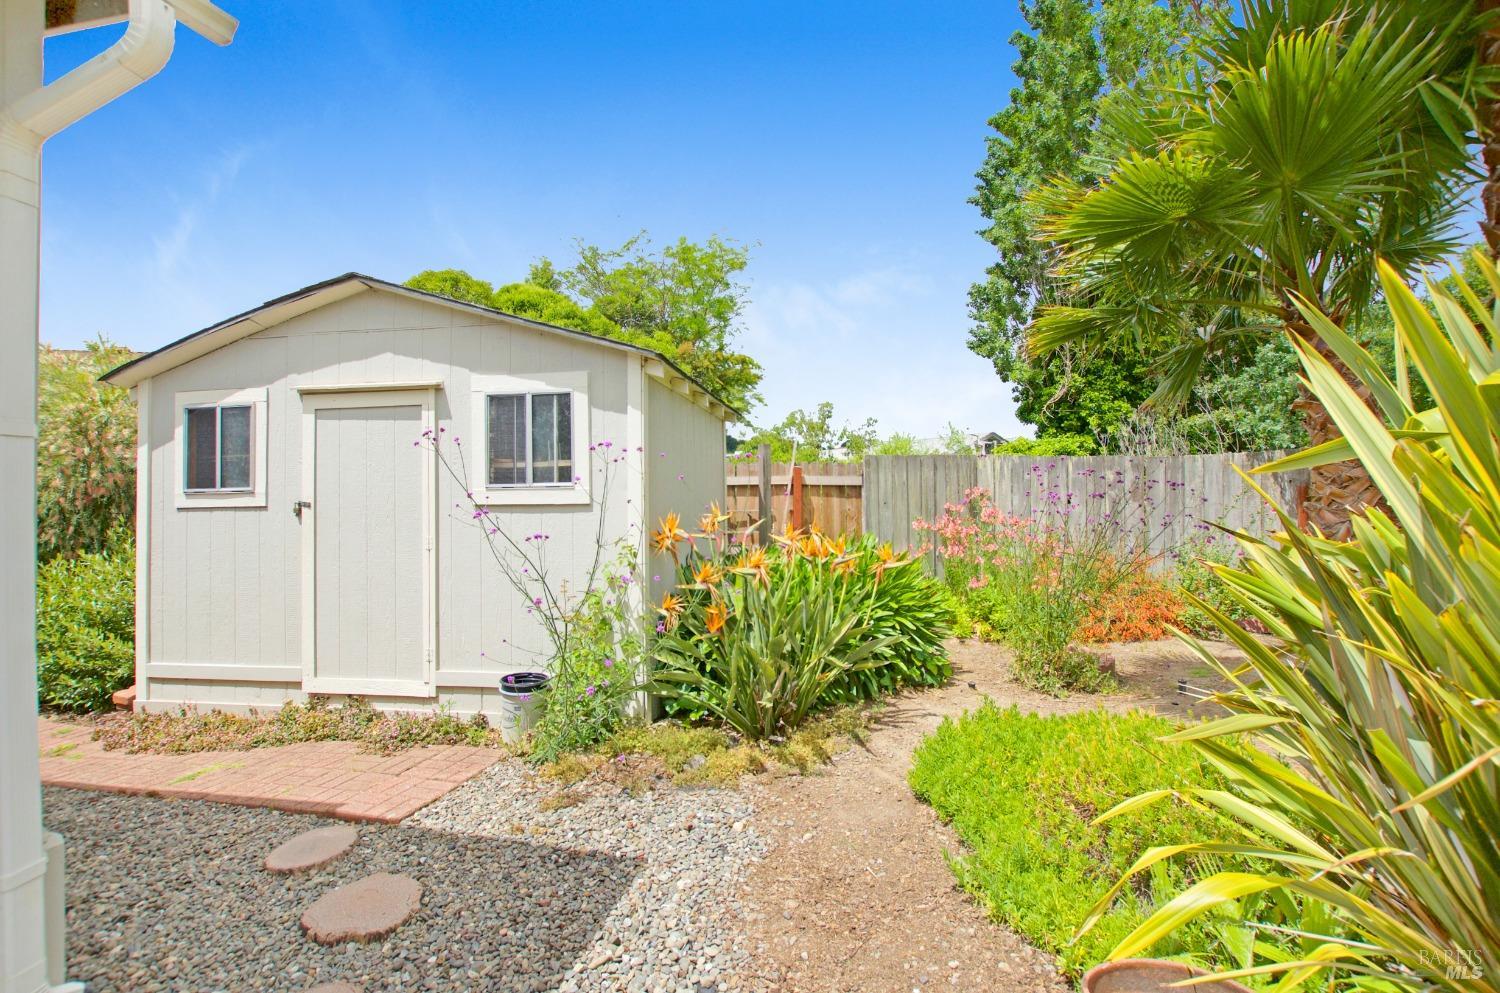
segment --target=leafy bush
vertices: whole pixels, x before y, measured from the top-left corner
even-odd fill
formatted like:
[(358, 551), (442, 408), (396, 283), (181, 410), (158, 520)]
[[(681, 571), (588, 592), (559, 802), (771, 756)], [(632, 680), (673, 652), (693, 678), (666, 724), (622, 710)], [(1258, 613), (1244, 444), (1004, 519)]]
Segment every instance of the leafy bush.
[(1042, 457), (1086, 456), (1098, 455), (1099, 447), (1094, 438), (1083, 434), (1058, 434), (1039, 438), (1019, 438), (1008, 441), (992, 449), (991, 454)]
[(1108, 579), (1102, 585), (1101, 595), (1084, 618), (1076, 634), (1077, 640), (1087, 643), (1147, 641), (1168, 638), (1172, 628), (1181, 625), (1184, 604), (1172, 587), (1162, 580), (1140, 569), (1119, 581)]
[[(1387, 378), (1376, 359), (1319, 311), (1299, 304), (1303, 317), (1330, 355), (1302, 338), (1293, 338), (1308, 386), (1336, 422), (1341, 437), (1261, 469), (1266, 472), (1357, 458), (1379, 489), (1383, 504), (1354, 515), (1350, 541), (1305, 534), (1280, 510), (1284, 530), (1268, 540), (1238, 535), (1246, 557), (1240, 568), (1216, 567), (1233, 601), (1262, 621), (1276, 641), (1266, 645), (1204, 599), (1194, 602), (1246, 656), (1253, 673), (1218, 698), (1234, 715), (1178, 735), (1237, 785), (1234, 794), (1187, 791), (1187, 800), (1225, 818), (1227, 827), (1199, 832), (1195, 849), (1153, 849), (1116, 887), (1194, 851), (1260, 851), (1275, 871), (1215, 875), (1183, 892), (1113, 948), (1111, 957), (1127, 957), (1230, 901), (1263, 892), (1322, 904), (1350, 936), (1330, 935), (1299, 962), (1270, 961), (1264, 968), (1286, 974), (1286, 989), (1328, 969), (1349, 986), (1491, 993), (1500, 974), (1500, 638), (1500, 434), (1498, 311), (1490, 311), (1461, 280), (1454, 290), (1428, 284), (1436, 320), (1393, 270), (1381, 264), (1381, 280), (1402, 354), (1409, 355), (1437, 405), (1419, 410), (1405, 377)], [(1500, 292), (1500, 275), (1486, 256), (1475, 255), (1492, 301)], [(1148, 793), (1115, 809), (1119, 817), (1137, 817), (1159, 794)], [(1252, 731), (1255, 749), (1234, 749), (1225, 738)], [(1225, 829), (1240, 839), (1222, 844)]]
[[(1062, 970), (1073, 975), (1099, 960), (1120, 939), (1188, 882), (1208, 873), (1216, 864), (1202, 857), (1158, 873), (1115, 898), (1095, 927), (1076, 946), (1070, 943), (1093, 902), (1109, 890), (1114, 879), (1152, 846), (1185, 843), (1214, 828), (1213, 818), (1182, 803), (1095, 826), (1094, 817), (1124, 799), (1147, 789), (1222, 788), (1222, 781), (1190, 747), (1160, 745), (1154, 740), (1174, 728), (1167, 720), (1140, 713), (1119, 716), (1097, 711), (1048, 718), (988, 703), (957, 720), (948, 719), (916, 749), (910, 785), (964, 840), (966, 852), (949, 858), (960, 884), (984, 903), (992, 917), (1059, 957)], [(1155, 948), (1158, 954), (1204, 953), (1209, 947), (1203, 932), (1188, 932)]]
[(1258, 625), (1253, 614), (1242, 606), (1231, 594), (1229, 588), (1214, 570), (1218, 567), (1237, 565), (1241, 557), (1230, 539), (1225, 536), (1206, 535), (1177, 549), (1173, 574), (1178, 593), (1185, 599), (1177, 626), (1199, 637), (1218, 637), (1218, 629), (1212, 617), (1197, 606), (1197, 602), (1204, 602), (1242, 626), (1248, 625), (1254, 631)]
[(356, 741), (366, 751), (389, 754), (423, 745), (468, 745), (502, 747), (500, 731), (491, 728), (482, 714), (463, 719), (442, 709), (436, 713), (387, 713), (376, 710), (363, 698), (351, 697), (333, 707), (325, 697), (311, 697), (306, 704), (288, 703), (269, 715), (240, 715), (221, 712), (136, 713), (127, 721), (103, 724), (93, 735), (106, 749), (137, 753), (180, 754), (219, 750), (245, 750), (314, 741)]
[(552, 666), (553, 676), (544, 697), (541, 715), (532, 733), (532, 759), (539, 762), (553, 761), (564, 753), (583, 750), (607, 739), (621, 724), (626, 700), (641, 687), (638, 671), (643, 648), (638, 625), (633, 615), (627, 588), (635, 581), (635, 553), (627, 548), (608, 571), (609, 576), (580, 602), (564, 647), (568, 657)]
[(99, 339), (82, 354), (41, 346), (39, 361), (37, 470), (38, 556), (43, 563), (57, 556), (104, 550), (114, 529), (134, 530), (136, 410), (126, 390), (98, 382), (98, 376), (133, 356), (132, 351)]
[(128, 531), (116, 530), (102, 551), (85, 552), (75, 558), (57, 557), (39, 566), (37, 578), (37, 653), (39, 700), (42, 706), (78, 711), (107, 709), (112, 694), (134, 682), (134, 546)]
[(1074, 689), (1089, 691), (1105, 688), (1109, 680), (1092, 657), (1076, 647), (1078, 632), (1094, 605), (1143, 566), (1136, 563), (1122, 564), (1113, 556), (1113, 532), (1097, 525), (1077, 534), (1067, 528), (1065, 513), (1053, 521), (1007, 515), (994, 505), (987, 490), (977, 487), (965, 493), (964, 503), (947, 503), (944, 514), (934, 522), (915, 521), (916, 528), (933, 533), (944, 560), (945, 579), (953, 593), (966, 599), (970, 618), (1013, 648), (1012, 670), (1020, 681), (1045, 692), (1060, 693)]
[(697, 536), (682, 530), (675, 515), (669, 515), (653, 537), (660, 550), (674, 552), (685, 543), (688, 550), (679, 567), (680, 593), (667, 594), (656, 649), (658, 691), (666, 697), (669, 712), (692, 719), (712, 715), (753, 740), (784, 735), (815, 711), (834, 703), (869, 699), (904, 686), (941, 684), (952, 674), (943, 643), (953, 619), (940, 586), (922, 574), (916, 562), (868, 539), (834, 539), (815, 530), (783, 536), (771, 550), (747, 547), (736, 552), (721, 530), (724, 516), (711, 511)]
[(709, 599), (703, 606), (700, 632), (691, 621), (661, 635), (656, 644), (658, 690), (714, 717), (751, 740), (763, 740), (786, 735), (828, 700), (831, 686), (851, 671), (879, 665), (873, 654), (884, 643), (871, 639), (857, 607), (845, 603), (835, 583), (760, 582), (750, 577), (716, 578), (705, 584)]

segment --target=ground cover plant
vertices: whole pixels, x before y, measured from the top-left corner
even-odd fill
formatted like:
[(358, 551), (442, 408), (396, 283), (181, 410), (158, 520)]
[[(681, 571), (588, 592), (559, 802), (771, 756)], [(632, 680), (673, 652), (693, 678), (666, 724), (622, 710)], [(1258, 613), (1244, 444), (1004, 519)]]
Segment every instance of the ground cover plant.
[[(1140, 855), (1154, 846), (1184, 843), (1212, 829), (1213, 816), (1180, 803), (1097, 826), (1096, 815), (1146, 788), (1222, 788), (1222, 779), (1202, 757), (1184, 745), (1160, 745), (1155, 739), (1175, 729), (1167, 720), (1140, 713), (1118, 716), (1099, 711), (1045, 717), (987, 704), (957, 720), (947, 719), (915, 752), (910, 785), (964, 840), (965, 852), (949, 856), (955, 876), (997, 920), (1058, 957), (1062, 970), (1073, 976), (1098, 961), (1125, 935), (1189, 882), (1208, 874), (1216, 863), (1205, 857), (1157, 873), (1117, 896), (1091, 932), (1076, 945), (1071, 942), (1091, 906)], [(1204, 954), (1212, 941), (1206, 928), (1182, 933), (1152, 949), (1155, 954)]]
[(720, 727), (686, 724), (668, 719), (651, 724), (626, 724), (615, 735), (590, 752), (572, 753), (542, 767), (542, 773), (571, 786), (614, 761), (644, 758), (655, 761), (675, 786), (733, 788), (743, 776), (767, 773), (808, 774), (848, 746), (865, 740), (870, 723), (879, 709), (878, 703), (837, 706), (810, 719), (777, 743), (753, 742)]
[(69, 556), (56, 556), (39, 566), (37, 576), (37, 680), (40, 706), (71, 711), (88, 711), (109, 708), (112, 693), (133, 683), (135, 662), (134, 641), (134, 544), (128, 531), (116, 530), (101, 549)]
[(246, 750), (315, 741), (355, 741), (366, 751), (388, 754), (423, 745), (467, 745), (503, 747), (501, 734), (481, 715), (465, 718), (443, 711), (435, 713), (386, 713), (377, 710), (361, 697), (351, 697), (335, 702), (323, 697), (312, 697), (305, 703), (289, 702), (273, 713), (241, 715), (216, 711), (200, 712), (189, 710), (165, 713), (135, 713), (124, 719), (101, 721), (92, 736), (108, 750), (121, 750), (130, 753), (158, 753), (175, 754), (219, 750)]
[(952, 618), (940, 587), (923, 575), (917, 562), (867, 538), (836, 538), (814, 530), (782, 535), (769, 550), (735, 541), (722, 530), (726, 517), (715, 508), (702, 518), (698, 534), (688, 534), (671, 514), (652, 535), (656, 549), (678, 558), (678, 590), (664, 597), (655, 649), (655, 689), (666, 698), (669, 712), (691, 719), (713, 719), (754, 741), (782, 738), (815, 713), (834, 704), (872, 699), (903, 686), (939, 685), (952, 674), (943, 645)]
[[(1490, 305), (1460, 281), (1454, 291), (1429, 283), (1435, 319), (1391, 267), (1381, 266), (1381, 285), (1395, 320), (1398, 348), (1410, 357), (1436, 405), (1417, 410), (1407, 377), (1387, 378), (1376, 360), (1328, 317), (1304, 301), (1299, 312), (1333, 354), (1294, 337), (1306, 385), (1336, 422), (1340, 437), (1264, 468), (1270, 470), (1356, 458), (1380, 491), (1381, 505), (1354, 516), (1348, 541), (1305, 532), (1280, 508), (1283, 530), (1266, 541), (1239, 535), (1245, 559), (1239, 568), (1217, 567), (1233, 601), (1264, 623), (1275, 643), (1253, 638), (1205, 599), (1194, 602), (1247, 657), (1248, 669), (1232, 674), (1200, 647), (1203, 660), (1221, 670), (1233, 688), (1217, 697), (1233, 715), (1165, 739), (1186, 743), (1236, 784), (1233, 794), (1178, 789), (1177, 796), (1226, 820), (1185, 847), (1156, 846), (1120, 877), (1119, 890), (1184, 856), (1255, 851), (1271, 868), (1257, 872), (1223, 872), (1202, 880), (1164, 906), (1110, 950), (1111, 958), (1131, 956), (1229, 902), (1264, 893), (1321, 905), (1338, 927), (1291, 961), (1251, 957), (1241, 974), (1282, 974), (1285, 989), (1330, 972), (1345, 987), (1491, 993), (1500, 974), (1500, 656), (1500, 348), (1500, 272), (1483, 256), (1475, 258), (1488, 286)], [(1148, 814), (1173, 791), (1152, 790), (1123, 802), (1100, 821)], [(1247, 731), (1257, 748), (1239, 750), (1227, 741)]]

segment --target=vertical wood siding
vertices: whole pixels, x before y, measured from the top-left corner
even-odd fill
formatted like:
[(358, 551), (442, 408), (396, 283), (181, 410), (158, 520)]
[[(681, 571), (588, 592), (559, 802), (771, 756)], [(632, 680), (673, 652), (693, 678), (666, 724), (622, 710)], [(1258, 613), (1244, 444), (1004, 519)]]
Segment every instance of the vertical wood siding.
[[(698, 520), (711, 503), (725, 506), (724, 423), (717, 417), (654, 379), (646, 380), (646, 448), (644, 462), (647, 504), (646, 529), (654, 529), (665, 514), (676, 511), (687, 530), (694, 531)], [(646, 574), (654, 602), (675, 584), (673, 562), (669, 556), (653, 556), (647, 560)]]
[[(149, 659), (151, 663), (301, 668), (301, 559), (299, 521), (291, 513), (292, 501), (314, 497), (301, 491), (302, 404), (297, 385), (442, 380), (436, 411), (446, 442), (466, 445), (470, 471), (477, 474), (481, 439), (464, 437), (471, 424), (471, 376), (510, 375), (546, 380), (549, 374), (587, 373), (590, 434), (621, 446), (630, 436), (627, 379), (641, 359), (626, 352), (371, 289), (241, 340), (154, 378), (150, 414), (151, 493)], [(462, 488), (439, 469), (437, 533), (438, 683), (450, 672), (467, 683), (546, 661), (546, 641), (523, 601), (506, 585), (464, 509)], [(174, 508), (176, 392), (267, 386), (269, 448), (266, 508)], [(689, 515), (723, 494), (721, 421), (652, 382), (656, 415), (647, 429), (643, 461), (651, 459), (652, 506), (672, 504)], [(492, 507), (495, 522), (520, 534), (547, 533), (547, 561), (557, 579), (578, 585), (591, 559), (600, 515), (586, 506)], [(163, 678), (152, 682), (152, 701), (261, 706), (301, 697), (297, 684), (220, 685)], [(603, 524), (607, 541), (627, 533), (630, 478), (621, 472)], [(496, 691), (484, 685), (441, 690), (440, 698), (462, 711), (495, 708)], [(392, 573), (381, 584), (421, 583)], [(362, 524), (351, 518), (346, 527), (357, 534)]]

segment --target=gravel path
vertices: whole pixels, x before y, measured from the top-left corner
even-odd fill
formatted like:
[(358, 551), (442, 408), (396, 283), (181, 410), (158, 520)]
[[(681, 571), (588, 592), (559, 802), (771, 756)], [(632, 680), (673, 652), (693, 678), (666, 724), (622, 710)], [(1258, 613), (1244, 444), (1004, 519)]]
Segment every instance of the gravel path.
[[(459, 990), (664, 993), (758, 991), (737, 926), (741, 911), (733, 893), (765, 845), (748, 823), (750, 803), (734, 792), (657, 790), (635, 797), (606, 782), (569, 789), (571, 805), (544, 811), (541, 801), (559, 791), (515, 762), (504, 762), (397, 826), (364, 825), (360, 840), (346, 857), (304, 876), (276, 876), (261, 868), (266, 854), (281, 841), (327, 820), (269, 810), (47, 788), (44, 820), (68, 838), (69, 955), (72, 978), (88, 980), (93, 992), (305, 990), (316, 983), (343, 980), (376, 990)], [(322, 947), (304, 938), (297, 921), (305, 908), (329, 889), (379, 871), (408, 873), (424, 886), (419, 913), (382, 942)]]

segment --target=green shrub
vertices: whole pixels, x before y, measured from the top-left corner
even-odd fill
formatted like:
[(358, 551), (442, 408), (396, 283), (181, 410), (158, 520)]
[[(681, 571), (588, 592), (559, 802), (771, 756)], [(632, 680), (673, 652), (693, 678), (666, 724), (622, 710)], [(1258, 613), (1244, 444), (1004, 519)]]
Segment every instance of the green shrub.
[(1240, 557), (1231, 539), (1226, 536), (1207, 535), (1182, 545), (1176, 552), (1173, 575), (1178, 591), (1183, 594), (1185, 603), (1180, 615), (1180, 626), (1197, 637), (1220, 637), (1219, 630), (1212, 617), (1197, 604), (1206, 604), (1238, 623), (1252, 621), (1254, 615), (1237, 601), (1214, 568), (1236, 565)]
[(992, 449), (991, 454), (1042, 457), (1089, 456), (1098, 454), (1099, 446), (1095, 438), (1081, 434), (1060, 434), (1041, 438), (1019, 438), (1008, 441)]
[(631, 603), (626, 587), (635, 580), (635, 555), (627, 550), (610, 569), (610, 577), (584, 598), (573, 617), (562, 660), (553, 664), (552, 680), (542, 699), (541, 717), (531, 733), (531, 760), (550, 763), (565, 753), (585, 750), (609, 738), (621, 724), (627, 699), (640, 688), (642, 641), (631, 613)]
[[(1097, 711), (1048, 718), (986, 704), (956, 721), (948, 719), (916, 749), (910, 781), (915, 793), (955, 828), (969, 850), (949, 859), (960, 884), (984, 903), (992, 917), (1044, 949), (1059, 955), (1061, 968), (1072, 975), (1100, 960), (1121, 937), (1211, 864), (1185, 862), (1123, 893), (1101, 920), (1076, 946), (1069, 944), (1094, 901), (1148, 848), (1191, 840), (1213, 830), (1214, 818), (1182, 805), (1163, 806), (1146, 815), (1120, 817), (1102, 826), (1091, 825), (1093, 817), (1143, 790), (1219, 786), (1220, 780), (1190, 747), (1159, 745), (1154, 739), (1174, 729), (1167, 720), (1140, 713), (1119, 716)], [(1206, 934), (1193, 930), (1155, 948), (1158, 955), (1193, 953), (1209, 946)]]
[(118, 529), (100, 552), (86, 552), (75, 558), (57, 557), (39, 566), (37, 580), (37, 648), (39, 703), (44, 706), (76, 711), (100, 710), (109, 707), (111, 694), (134, 682), (134, 548), (129, 533)]
[(704, 583), (706, 603), (699, 614), (659, 637), (656, 646), (658, 692), (720, 721), (747, 738), (756, 741), (786, 736), (829, 700), (830, 687), (853, 671), (880, 665), (874, 653), (886, 643), (872, 639), (856, 604), (846, 603), (838, 581), (797, 582), (785, 577), (779, 582), (732, 575)]
[(58, 555), (73, 555), (85, 551), (104, 551), (113, 530), (132, 531), (135, 498), (136, 410), (127, 390), (98, 382), (98, 376), (133, 357), (132, 351), (102, 340), (90, 343), (83, 353), (41, 347), (39, 358), (37, 473), (37, 540), (39, 561), (45, 562)]
[(1012, 669), (1019, 681), (1044, 692), (1060, 694), (1070, 690), (1097, 691), (1110, 687), (1112, 678), (1100, 671), (1096, 658), (1076, 646), (1080, 630), (1096, 604), (1139, 577), (1145, 565), (1139, 556), (1118, 558), (1115, 549), (1117, 527), (1112, 518), (1100, 514), (1078, 529), (1068, 527), (1068, 503), (1054, 492), (1051, 505), (1030, 519), (1008, 515), (995, 505), (987, 489), (975, 487), (966, 492), (962, 503), (946, 503), (943, 515), (932, 521), (917, 519), (915, 527), (932, 535), (944, 560), (944, 578), (951, 593), (965, 601), (967, 618), (983, 636), (1000, 638), (1013, 649)]
[(872, 699), (902, 687), (940, 685), (952, 675), (943, 641), (952, 630), (952, 609), (940, 585), (923, 574), (916, 560), (900, 556), (871, 538), (837, 539), (815, 531), (779, 538), (776, 548), (733, 551), (726, 541), (711, 539), (702, 553), (694, 545), (679, 568), (679, 593), (670, 594), (661, 611), (667, 616), (656, 646), (658, 686), (670, 714), (691, 720), (712, 716), (752, 739), (785, 735), (813, 712), (831, 705)]

